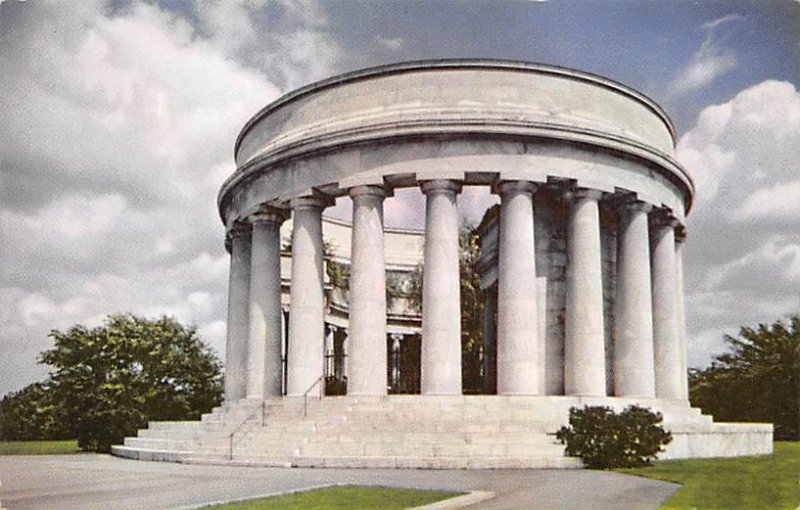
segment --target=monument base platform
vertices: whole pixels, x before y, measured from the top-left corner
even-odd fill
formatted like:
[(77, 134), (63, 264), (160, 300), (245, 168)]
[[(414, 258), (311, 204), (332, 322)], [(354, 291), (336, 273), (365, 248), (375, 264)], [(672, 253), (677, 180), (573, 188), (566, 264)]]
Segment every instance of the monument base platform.
[(767, 454), (772, 452), (772, 424), (717, 423), (686, 403), (654, 399), (548, 396), (440, 396), (394, 395), (386, 397), (357, 397), (353, 396), (314, 398), (288, 397), (254, 401), (246, 399), (216, 408), (197, 422), (152, 422), (134, 438), (126, 438), (123, 446), (112, 446), (112, 454), (132, 459), (175, 462), (297, 467), (471, 469), (527, 468), (581, 468), (581, 460), (564, 456), (564, 447), (555, 439), (554, 432), (567, 423), (570, 406), (605, 405), (620, 410), (633, 403), (659, 411), (664, 415), (664, 426), (672, 432), (673, 440), (660, 458), (724, 457)]

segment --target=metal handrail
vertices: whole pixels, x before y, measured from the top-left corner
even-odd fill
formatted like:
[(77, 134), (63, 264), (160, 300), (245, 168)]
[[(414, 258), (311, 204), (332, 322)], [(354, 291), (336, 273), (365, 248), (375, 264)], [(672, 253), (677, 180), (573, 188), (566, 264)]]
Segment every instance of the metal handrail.
[[(325, 375), (323, 374), (318, 377), (310, 387), (305, 391), (303, 395), (304, 401), (304, 410), (303, 414), (304, 418), (307, 417), (308, 396), (312, 389), (320, 383), (324, 379)], [(321, 400), (322, 394), (321, 396), (321, 389), (319, 397)]]
[(265, 423), (265, 411), (266, 401), (262, 400), (261, 404), (258, 409), (256, 409), (249, 414), (246, 418), (236, 425), (233, 429), (228, 436), (229, 443), (228, 454), (228, 460), (233, 460), (233, 451), (234, 437), (241, 427), (257, 414), (255, 413), (261, 411), (261, 426), (263, 427)]

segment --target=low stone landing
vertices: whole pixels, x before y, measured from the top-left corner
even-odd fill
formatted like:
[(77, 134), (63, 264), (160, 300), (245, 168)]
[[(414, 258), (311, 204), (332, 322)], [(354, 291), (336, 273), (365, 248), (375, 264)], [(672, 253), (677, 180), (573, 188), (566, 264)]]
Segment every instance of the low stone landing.
[(568, 422), (568, 411), (571, 406), (608, 405), (620, 410), (633, 402), (661, 411), (674, 438), (662, 458), (710, 457), (766, 454), (772, 452), (772, 426), (767, 424), (715, 424), (710, 417), (687, 405), (659, 400), (566, 397), (442, 396), (399, 395), (384, 397), (326, 397), (322, 399), (279, 398), (262, 401), (244, 400), (217, 408), (197, 422), (152, 422), (134, 438), (126, 438), (124, 445), (111, 448), (114, 455), (141, 460), (297, 467), (413, 468), (448, 469), (543, 468), (580, 468), (580, 460), (564, 456), (564, 447), (555, 440), (554, 433)]

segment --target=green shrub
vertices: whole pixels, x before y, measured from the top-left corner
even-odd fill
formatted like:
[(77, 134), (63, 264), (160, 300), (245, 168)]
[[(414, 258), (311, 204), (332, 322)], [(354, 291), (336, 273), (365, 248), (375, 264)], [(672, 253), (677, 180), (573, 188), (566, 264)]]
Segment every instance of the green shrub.
[(672, 435), (661, 427), (662, 414), (633, 404), (618, 414), (608, 407), (599, 406), (571, 407), (568, 427), (562, 427), (555, 436), (566, 446), (566, 455), (580, 457), (587, 467), (595, 469), (607, 469), (625, 467), (636, 467), (650, 464), (672, 439)]

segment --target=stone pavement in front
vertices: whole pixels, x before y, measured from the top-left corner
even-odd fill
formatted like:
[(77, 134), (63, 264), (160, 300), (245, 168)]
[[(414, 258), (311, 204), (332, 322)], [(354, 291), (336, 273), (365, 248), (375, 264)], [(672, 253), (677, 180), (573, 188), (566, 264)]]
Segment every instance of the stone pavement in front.
[(680, 486), (674, 484), (608, 472), (581, 470), (444, 470), (330, 469), (276, 468), (191, 465), (126, 460), (104, 455), (85, 454), (61, 456), (0, 456), (0, 503), (3, 509), (133, 509), (186, 508), (214, 502), (261, 496), (334, 484), (376, 485), (463, 491), (479, 490), (494, 492), (496, 497), (469, 507), (477, 509), (655, 509)]

